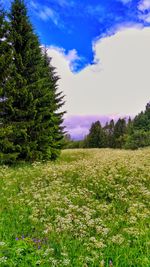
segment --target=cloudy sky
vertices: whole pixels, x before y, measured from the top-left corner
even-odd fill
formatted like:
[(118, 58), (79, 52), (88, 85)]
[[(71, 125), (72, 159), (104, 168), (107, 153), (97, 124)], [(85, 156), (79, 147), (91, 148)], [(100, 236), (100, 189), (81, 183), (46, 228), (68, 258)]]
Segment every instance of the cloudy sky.
[[(104, 122), (109, 118), (115, 118), (119, 116), (134, 115), (144, 109), (147, 102), (150, 101), (150, 80), (149, 76), (150, 64), (150, 0), (47, 0), (26, 0), (31, 20), (42, 44), (47, 46), (49, 55), (52, 57), (52, 64), (57, 67), (57, 71), (61, 78), (59, 84), (60, 90), (64, 91), (66, 103), (64, 107), (67, 111), (65, 123), (72, 137), (79, 138), (87, 133), (89, 127), (92, 121), (100, 119)], [(3, 0), (5, 7), (9, 6), (10, 1)]]

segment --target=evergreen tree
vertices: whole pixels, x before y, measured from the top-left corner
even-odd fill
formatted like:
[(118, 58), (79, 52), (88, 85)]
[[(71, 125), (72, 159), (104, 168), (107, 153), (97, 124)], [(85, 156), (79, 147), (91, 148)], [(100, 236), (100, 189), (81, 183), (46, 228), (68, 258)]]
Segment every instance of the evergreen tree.
[[(15, 0), (12, 4), (11, 11), (9, 16), (10, 22), (10, 28), (9, 41), (12, 47), (12, 65), (9, 82), (5, 88), (6, 99), (5, 104), (5, 112), (3, 115), (3, 127), (11, 125), (10, 126), (13, 131), (13, 136), (10, 137), (13, 142), (13, 148), (9, 150), (9, 155), (16, 154), (16, 160), (34, 160), (53, 159), (57, 157), (59, 149), (61, 148), (62, 130), (61, 125), (63, 113), (58, 113), (58, 110), (63, 104), (61, 93), (56, 93), (57, 89), (57, 84), (58, 78), (53, 68), (48, 64), (50, 63), (46, 53), (43, 56), (38, 38), (34, 32), (28, 16), (26, 7), (23, 0)], [(3, 154), (3, 158), (10, 158)], [(8, 135), (7, 139), (10, 139)]]
[(127, 134), (132, 134), (133, 130), (133, 121), (130, 116), (127, 123)]
[[(36, 137), (38, 141), (38, 151), (41, 151), (43, 156), (45, 154), (46, 158), (56, 159), (59, 154), (60, 150), (63, 146), (64, 143), (63, 138), (64, 137), (62, 124), (63, 120), (63, 116), (65, 112), (59, 112), (60, 109), (64, 104), (62, 92), (57, 92), (58, 88), (57, 81), (58, 83), (59, 78), (55, 71), (55, 68), (51, 64), (51, 58), (48, 57), (47, 51), (48, 50), (44, 49), (43, 54), (43, 66), (42, 68), (44, 72), (44, 84), (42, 89), (38, 98), (37, 110), (37, 114), (35, 119), (36, 131), (37, 129), (37, 125), (43, 126), (43, 134)], [(41, 121), (39, 125), (39, 117)], [(38, 129), (41, 131), (41, 128)], [(36, 119), (38, 120), (36, 123)]]
[[(1, 3), (0, 5), (0, 103), (1, 103), (5, 100), (5, 94), (3, 88), (5, 81), (6, 83), (6, 78), (7, 76), (6, 71), (7, 67), (5, 63), (6, 61), (6, 39), (5, 41), (7, 29), (6, 27), (5, 14), (2, 8)], [(2, 115), (3, 111), (4, 110), (0, 109), (0, 125), (2, 124)], [(0, 106), (1, 109), (2, 103)]]
[(114, 147), (114, 128), (115, 124), (113, 118), (109, 123), (107, 122), (104, 128), (106, 139), (106, 146), (112, 148)]
[(146, 108), (145, 112), (150, 120), (150, 102), (148, 102), (146, 106)]
[(134, 130), (139, 130), (150, 131), (150, 104), (149, 102), (146, 106), (145, 111), (143, 111), (136, 116), (133, 122), (133, 126)]
[(91, 127), (89, 131), (89, 133), (86, 139), (87, 146), (90, 148), (98, 148), (105, 147), (105, 135), (101, 125), (99, 121), (94, 122), (96, 123), (92, 123)]
[[(8, 40), (9, 28), (8, 22), (6, 20), (6, 15), (1, 5), (0, 6), (0, 162), (4, 163), (7, 157), (7, 161), (10, 161), (17, 155), (13, 153), (14, 149), (13, 148), (13, 143), (12, 138), (13, 130), (11, 125), (5, 123), (6, 111), (6, 102), (8, 103), (7, 95), (6, 91), (6, 87), (9, 87), (10, 73), (11, 69), (12, 55), (12, 50)], [(9, 155), (10, 150), (11, 151), (11, 155)]]
[[(128, 125), (128, 133), (126, 137), (125, 148), (132, 149), (136, 149), (140, 147), (150, 146), (150, 104), (149, 102), (146, 106), (145, 111), (140, 112), (134, 119), (131, 124), (130, 129)], [(129, 122), (128, 123), (129, 125)]]
[(1, 5), (0, 6), (0, 96), (1, 102), (3, 97), (4, 99), (4, 94), (3, 87), (6, 82), (7, 77), (9, 73), (8, 74), (10, 62), (10, 57), (11, 53), (10, 46), (7, 39), (8, 31), (8, 24), (5, 19), (6, 15)]
[(145, 131), (150, 130), (150, 121), (147, 115), (147, 113), (142, 111), (141, 113), (136, 116), (133, 122), (133, 126), (134, 130), (141, 130), (141, 129)]
[(127, 131), (126, 121), (123, 117), (123, 119), (119, 118), (114, 127), (114, 132), (113, 136), (114, 140), (114, 148), (122, 148), (122, 147), (124, 143), (124, 138)]

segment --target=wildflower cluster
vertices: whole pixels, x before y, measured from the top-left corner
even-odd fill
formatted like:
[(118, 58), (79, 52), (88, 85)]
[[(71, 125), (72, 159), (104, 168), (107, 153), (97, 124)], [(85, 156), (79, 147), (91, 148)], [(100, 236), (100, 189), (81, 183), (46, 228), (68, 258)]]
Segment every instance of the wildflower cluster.
[(150, 243), (149, 244), (150, 193), (149, 188), (150, 168), (149, 164), (150, 160), (150, 149), (134, 151), (125, 151), (105, 149), (96, 149), (86, 150), (75, 150), (63, 151), (61, 159), (54, 163), (37, 163), (30, 166), (25, 166), (14, 168), (9, 168), (1, 167), (1, 177), (2, 219), (1, 223), (2, 234), (1, 247), (3, 248), (0, 256), (2, 262), (7, 262), (8, 266), (12, 262), (19, 261), (19, 266), (27, 266), (27, 261), (30, 266), (75, 266), (81, 267), (88, 266), (129, 266), (148, 267), (150, 263), (148, 251)]

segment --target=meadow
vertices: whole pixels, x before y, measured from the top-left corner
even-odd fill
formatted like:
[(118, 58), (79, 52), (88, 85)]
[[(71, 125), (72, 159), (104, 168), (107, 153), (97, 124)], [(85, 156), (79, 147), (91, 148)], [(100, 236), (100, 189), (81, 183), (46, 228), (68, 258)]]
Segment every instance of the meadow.
[(42, 163), (38, 162), (31, 164), (24, 164), (12, 167), (0, 166), (0, 206), (1, 210), (0, 231), (0, 266), (34, 267), (36, 266), (51, 267), (55, 266), (60, 267), (68, 266), (73, 267), (106, 267), (110, 266), (119, 267), (150, 267), (150, 262), (150, 148), (131, 151), (104, 149), (66, 150), (62, 152), (60, 159), (55, 162)]

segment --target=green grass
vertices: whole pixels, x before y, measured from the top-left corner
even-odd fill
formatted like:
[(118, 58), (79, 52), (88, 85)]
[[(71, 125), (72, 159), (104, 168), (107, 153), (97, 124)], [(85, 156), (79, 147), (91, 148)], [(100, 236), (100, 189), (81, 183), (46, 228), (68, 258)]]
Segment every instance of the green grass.
[(150, 182), (150, 149), (146, 149), (135, 151), (125, 151), (106, 149), (93, 149), (91, 150), (64, 150), (58, 162), (38, 163), (13, 167), (0, 166), (0, 205), (1, 209), (0, 232), (0, 266), (34, 267), (39, 266), (47, 267), (52, 266), (62, 267), (66, 266), (75, 267), (91, 267), (110, 266), (111, 259), (114, 267), (150, 267), (150, 192), (149, 188)]

